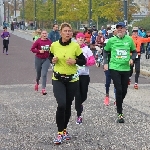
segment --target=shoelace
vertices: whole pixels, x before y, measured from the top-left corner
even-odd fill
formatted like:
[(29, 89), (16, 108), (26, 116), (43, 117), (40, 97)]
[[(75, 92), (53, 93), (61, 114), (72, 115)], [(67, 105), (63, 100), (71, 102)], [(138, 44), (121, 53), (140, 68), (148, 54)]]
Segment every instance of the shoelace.
[(57, 138), (57, 139), (59, 142), (62, 137), (62, 135), (58, 135)]
[(79, 123), (82, 119), (81, 117), (78, 117), (78, 118)]

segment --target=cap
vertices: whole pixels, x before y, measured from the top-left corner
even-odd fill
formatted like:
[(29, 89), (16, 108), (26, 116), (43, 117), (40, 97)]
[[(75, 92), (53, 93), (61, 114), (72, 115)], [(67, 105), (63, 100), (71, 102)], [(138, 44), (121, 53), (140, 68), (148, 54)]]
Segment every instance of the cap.
[(136, 27), (133, 27), (132, 32), (138, 32), (138, 29), (140, 28)]
[(81, 37), (84, 38), (85, 38), (85, 35), (81, 32), (76, 35), (76, 39)]
[(117, 22), (116, 28), (118, 28), (120, 26), (124, 28), (125, 28), (126, 24), (125, 26), (124, 22), (119, 22), (118, 24)]

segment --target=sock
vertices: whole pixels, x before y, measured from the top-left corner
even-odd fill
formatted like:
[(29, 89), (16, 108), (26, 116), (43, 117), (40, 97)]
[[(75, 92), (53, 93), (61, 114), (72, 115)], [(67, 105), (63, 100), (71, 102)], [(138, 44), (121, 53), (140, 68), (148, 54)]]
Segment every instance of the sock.
[(136, 86), (138, 83), (135, 83)]
[(63, 135), (63, 130), (62, 132), (58, 132), (58, 134)]
[(131, 77), (128, 78), (131, 80)]
[(66, 129), (64, 129), (63, 132), (66, 132)]

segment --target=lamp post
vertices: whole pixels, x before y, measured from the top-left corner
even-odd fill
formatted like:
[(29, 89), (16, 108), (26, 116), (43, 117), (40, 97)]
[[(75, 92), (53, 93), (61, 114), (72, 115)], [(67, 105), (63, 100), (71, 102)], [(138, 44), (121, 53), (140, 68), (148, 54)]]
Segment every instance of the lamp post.
[(25, 19), (25, 11), (24, 4), (24, 0), (22, 0), (22, 16), (23, 22)]
[(127, 27), (128, 21), (128, 17), (127, 6), (128, 0), (124, 0), (124, 22)]
[(4, 21), (6, 21), (6, 6), (5, 1), (3, 1), (4, 7)]
[(54, 0), (54, 24), (58, 23), (57, 22), (56, 17), (56, 0)]
[(92, 27), (92, 0), (89, 0), (89, 27)]
[(9, 9), (9, 3), (11, 2), (8, 2), (8, 23), (9, 23), (9, 19), (10, 15), (9, 14), (10, 14)]
[(34, 2), (34, 21), (35, 31), (37, 27), (36, 16), (36, 0)]
[(14, 0), (14, 17), (16, 20), (17, 22), (16, 13), (16, 0)]

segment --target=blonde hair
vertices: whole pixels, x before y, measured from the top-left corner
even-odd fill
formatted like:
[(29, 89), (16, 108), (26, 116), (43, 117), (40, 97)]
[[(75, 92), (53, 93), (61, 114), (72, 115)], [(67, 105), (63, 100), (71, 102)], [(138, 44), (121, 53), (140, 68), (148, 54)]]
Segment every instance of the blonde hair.
[(69, 27), (72, 31), (72, 28), (70, 24), (66, 22), (62, 23), (60, 27), (60, 30), (61, 32), (64, 27)]
[(34, 36), (41, 35), (41, 31), (42, 33), (41, 29), (38, 29), (31, 34)]

